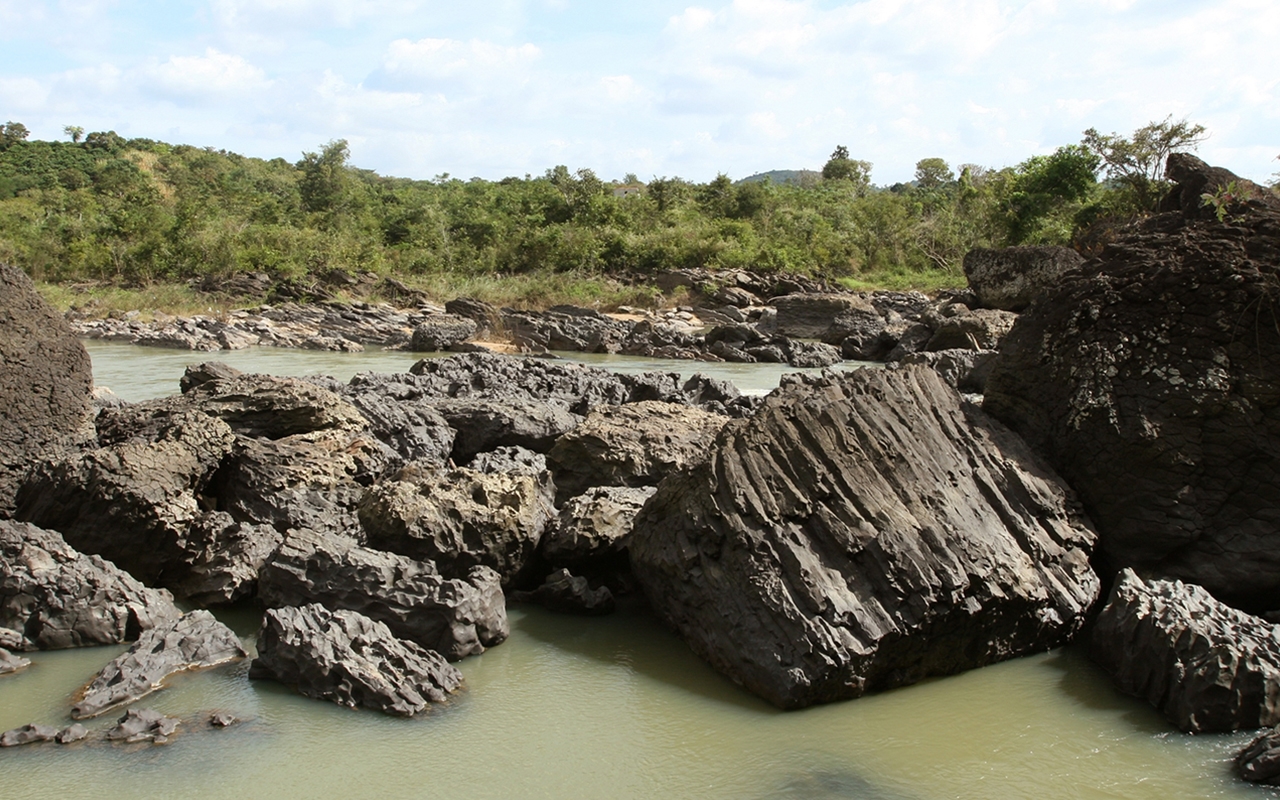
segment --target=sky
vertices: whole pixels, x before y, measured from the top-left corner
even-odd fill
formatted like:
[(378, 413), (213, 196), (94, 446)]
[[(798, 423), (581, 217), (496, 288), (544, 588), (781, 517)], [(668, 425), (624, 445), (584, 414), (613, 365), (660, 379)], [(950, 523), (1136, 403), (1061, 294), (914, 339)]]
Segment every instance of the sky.
[(670, 177), (706, 181), (723, 172), (736, 179), (771, 169), (819, 169), (838, 144), (873, 164), (872, 181), (882, 185), (911, 180), (916, 162), (927, 157), (1000, 168), (1078, 141), (1086, 127), (1123, 134), (1170, 116), (1205, 125), (1211, 136), (1197, 151), (1203, 159), (1261, 183), (1280, 171), (1280, 4), (1273, 0), (864, 0), (731, 0), (689, 1), (478, 0), (442, 2), (398, 0), (98, 0), (0, 0), (0, 120), (22, 121), (38, 139), (62, 139), (64, 125), (293, 160), (337, 138), (349, 141), (352, 164), (384, 174), (422, 179), (539, 175), (554, 165), (592, 169), (604, 179)]

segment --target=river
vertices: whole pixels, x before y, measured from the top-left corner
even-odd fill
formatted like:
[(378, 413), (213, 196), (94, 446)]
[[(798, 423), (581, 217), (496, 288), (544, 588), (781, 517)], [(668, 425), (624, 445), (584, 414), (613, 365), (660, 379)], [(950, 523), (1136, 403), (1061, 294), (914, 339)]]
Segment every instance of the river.
[[(187, 719), (183, 731), (167, 745), (130, 747), (37, 745), (0, 751), (0, 792), (6, 798), (87, 797), (252, 798), (857, 798), (867, 800), (954, 798), (1280, 798), (1279, 793), (1241, 783), (1230, 772), (1230, 759), (1251, 734), (1187, 736), (1176, 732), (1145, 704), (1117, 693), (1077, 646), (835, 705), (782, 714), (705, 667), (676, 636), (632, 602), (610, 618), (575, 618), (515, 604), (510, 609), (512, 635), (506, 643), (460, 663), (469, 687), (454, 702), (416, 720), (400, 720), (302, 698), (271, 682), (249, 682), (246, 663), (183, 676), (140, 704)], [(34, 666), (0, 681), (0, 731), (30, 722), (64, 725), (73, 693), (122, 647), (29, 654)], [(98, 381), (130, 400), (172, 391), (185, 364), (206, 360), (201, 355), (90, 342)], [(266, 349), (216, 355), (242, 369), (296, 375), (319, 371), (345, 378), (358, 371), (406, 369), (415, 357), (392, 353), (331, 354)], [(782, 370), (635, 361), (606, 361), (611, 368), (699, 370), (742, 382), (746, 391), (766, 391)], [(218, 615), (251, 643), (258, 620), (252, 608), (221, 610)], [(211, 710), (229, 711), (245, 721), (224, 731), (202, 724)]]

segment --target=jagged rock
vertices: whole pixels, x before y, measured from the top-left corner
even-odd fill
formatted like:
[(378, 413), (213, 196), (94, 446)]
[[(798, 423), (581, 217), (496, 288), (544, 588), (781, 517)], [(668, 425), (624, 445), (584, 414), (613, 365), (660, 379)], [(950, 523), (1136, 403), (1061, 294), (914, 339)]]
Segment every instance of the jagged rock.
[(836, 317), (854, 310), (874, 313), (874, 308), (859, 296), (847, 294), (822, 294), (800, 293), (771, 298), (770, 303), (777, 309), (777, 332), (783, 336), (801, 338), (818, 338), (828, 331)]
[(73, 724), (59, 731), (55, 737), (55, 741), (59, 744), (69, 744), (81, 741), (89, 737), (89, 730), (83, 725), (79, 723), (73, 723)]
[(404, 460), (446, 464), (453, 449), (456, 432), (438, 411), (432, 401), (423, 400), (427, 394), (404, 376), (363, 374), (354, 377), (342, 393), (368, 421), (370, 433), (386, 444)]
[(256, 584), (259, 570), (280, 544), (284, 536), (270, 525), (239, 522), (226, 512), (206, 512), (189, 527), (184, 547), (188, 560), (187, 575), (172, 587), (178, 595), (197, 605), (205, 606), (228, 604), (249, 595)]
[(491, 331), (500, 324), (501, 315), (497, 308), (485, 302), (471, 298), (457, 298), (446, 302), (445, 307), (446, 312), (452, 315), (467, 318), (475, 322), (479, 331)]
[(232, 378), (207, 381), (196, 386), (183, 396), (185, 400), (198, 406), (205, 413), (223, 420), (237, 433), (252, 438), (262, 437), (277, 439), (297, 434), (328, 430), (359, 432), (366, 427), (366, 421), (356, 408), (335, 393), (304, 380), (261, 375), (241, 375)]
[(1009, 431), (960, 399), (933, 371), (917, 367), (897, 371), (871, 370), (796, 378), (771, 395), (753, 418), (728, 423), (697, 467), (668, 477), (642, 511), (629, 543), (632, 568), (655, 611), (677, 628), (696, 653), (746, 688), (784, 709), (844, 699), (1057, 646), (1078, 631), (1100, 588), (1088, 562), (1095, 535), (1075, 509), (1069, 491)]
[(58, 533), (19, 522), (0, 520), (0, 628), (22, 633), (16, 642), (6, 635), (0, 645), (20, 650), (51, 649), (118, 643), (136, 638), (143, 632), (180, 615), (168, 592), (147, 588), (100, 557), (83, 555), (70, 547)]
[(319, 604), (267, 610), (258, 640), (259, 655), (251, 664), (250, 677), (272, 679), (291, 686), (305, 696), (332, 701), (342, 706), (371, 708), (399, 716), (411, 716), (426, 709), (430, 703), (442, 703), (464, 683), (461, 673), (438, 654), (393, 636), (386, 625), (349, 610), (330, 611)]
[(176, 732), (181, 723), (179, 719), (166, 716), (151, 709), (129, 709), (118, 721), (116, 726), (106, 732), (105, 738), (109, 741), (115, 741), (127, 744), (148, 741), (154, 744), (163, 744)]
[(542, 585), (532, 591), (513, 592), (513, 599), (519, 602), (535, 603), (555, 612), (596, 616), (611, 614), (615, 609), (615, 601), (611, 592), (605, 585), (593, 590), (586, 578), (572, 575), (567, 569), (560, 569), (548, 576)]
[(895, 342), (882, 359), (887, 362), (899, 362), (908, 355), (925, 350), (934, 335), (934, 328), (925, 322), (917, 322), (904, 326), (886, 326), (887, 337)]
[(447, 350), (452, 346), (466, 341), (477, 333), (478, 327), (476, 321), (465, 316), (457, 316), (450, 313), (429, 317), (414, 329), (409, 349), (416, 352), (431, 352)]
[(566, 306), (557, 306), (543, 313), (517, 311), (509, 309), (502, 310), (502, 325), (517, 344), (527, 348), (581, 352), (616, 353), (631, 332), (633, 323), (613, 319), (593, 310)]
[(0, 675), (15, 673), (24, 669), (31, 664), (30, 660), (23, 657), (12, 654), (6, 649), (0, 647)]
[(782, 361), (790, 366), (801, 368), (815, 368), (831, 366), (842, 361), (843, 357), (840, 349), (831, 345), (819, 342), (803, 342), (788, 340), (782, 348)]
[(548, 526), (540, 545), (542, 553), (551, 564), (559, 566), (580, 566), (591, 561), (617, 556), (624, 552), (626, 540), (630, 536), (636, 516), (656, 491), (655, 487), (614, 487), (594, 487), (565, 502), (558, 517)]
[(452, 454), (455, 462), (466, 463), (479, 453), (501, 446), (521, 446), (542, 454), (549, 450), (557, 438), (577, 426), (582, 419), (559, 406), (532, 400), (514, 398), (500, 401), (476, 399), (435, 401), (436, 409), (456, 432)]
[(89, 438), (93, 382), (90, 358), (64, 319), (45, 302), (22, 270), (0, 263), (0, 441), (0, 516), (13, 510), (14, 497), (30, 466), (37, 460)]
[(241, 376), (245, 373), (222, 362), (212, 361), (186, 367), (179, 383), (181, 392), (185, 394), (198, 386), (214, 380), (230, 380)]
[(505, 640), (509, 632), (500, 578), (494, 570), (483, 566), (472, 567), (464, 579), (444, 579), (432, 563), (415, 561), (407, 557), (361, 547), (349, 540), (308, 530), (294, 530), (261, 573), (259, 597), (268, 607), (301, 606), (315, 601), (329, 608), (353, 610), (387, 625), (394, 634), (454, 660), (478, 653)]
[(1142, 580), (1130, 568), (1122, 571), (1093, 629), (1091, 652), (1120, 690), (1148, 701), (1178, 727), (1187, 732), (1223, 732), (1280, 724), (1280, 627), (1223, 604), (1199, 586), (1164, 580)]
[(1042, 299), (1024, 312), (1004, 342), (987, 386), (984, 407), (1011, 426), (1048, 459), (1078, 493), (1100, 531), (1102, 552), (1111, 567), (1129, 566), (1196, 583), (1237, 606), (1280, 608), (1280, 540), (1275, 498), (1280, 496), (1280, 327), (1275, 302), (1280, 293), (1280, 201), (1257, 200), (1233, 210), (1231, 224), (1174, 213), (1154, 216), (1122, 232), (1098, 257), (1062, 277)]
[(1166, 179), (1174, 182), (1175, 186), (1161, 204), (1160, 211), (1179, 212), (1187, 218), (1212, 219), (1219, 211), (1206, 198), (1234, 184), (1234, 193), (1239, 199), (1231, 207), (1222, 209), (1229, 214), (1239, 212), (1244, 201), (1274, 206), (1280, 203), (1266, 189), (1223, 168), (1211, 166), (1189, 153), (1172, 153), (1167, 160), (1165, 174)]
[(715, 302), (732, 307), (747, 307), (759, 304), (761, 299), (747, 289), (737, 286), (725, 286), (716, 291), (711, 299)]
[(965, 309), (963, 313), (943, 318), (937, 326), (925, 347), (929, 352), (952, 349), (987, 350), (998, 349), (1000, 342), (1012, 327), (1017, 318), (1012, 312), (987, 309), (970, 310)]
[(412, 465), (391, 479), (369, 488), (359, 506), (359, 519), (367, 534), (369, 546), (436, 563), (444, 576), (462, 577), (479, 564), (497, 570), (504, 585), (510, 583), (528, 563), (548, 522), (556, 516), (553, 504), (554, 489), (549, 472), (536, 476), (512, 474), (485, 474), (466, 468), (443, 470)]
[(602, 407), (592, 412), (582, 424), (559, 439), (548, 453), (548, 462), (555, 476), (558, 499), (561, 503), (595, 485), (636, 486), (655, 485), (670, 472), (679, 470), (701, 458), (727, 418), (693, 408), (667, 403), (647, 401), (614, 407)]
[(963, 269), (969, 285), (984, 308), (1021, 312), (1038, 298), (1066, 272), (1083, 264), (1084, 258), (1071, 248), (1051, 246), (1022, 246), (996, 249), (973, 249), (964, 256)]
[(29, 724), (19, 728), (13, 729), (0, 734), (0, 747), (10, 747), (52, 741), (57, 737), (58, 729), (51, 726), (35, 724)]
[(518, 397), (550, 402), (582, 415), (596, 405), (625, 403), (631, 398), (624, 378), (602, 370), (577, 364), (499, 355), (471, 353), (446, 358), (424, 359), (410, 367), (413, 378), (412, 385), (425, 395), (442, 398), (468, 398), (500, 400)]
[(997, 352), (989, 350), (950, 349), (932, 352), (920, 352), (907, 355), (899, 362), (902, 366), (919, 365), (927, 366), (937, 371), (946, 383), (961, 392), (981, 394), (985, 391), (986, 382), (994, 365)]
[(514, 445), (513, 447), (499, 447), (494, 450), (477, 454), (467, 466), (473, 470), (484, 473), (506, 473), (537, 476), (548, 470), (545, 455), (531, 451)]
[(178, 672), (211, 667), (246, 657), (246, 653), (237, 636), (208, 611), (198, 610), (144, 632), (127, 651), (111, 661), (88, 685), (81, 700), (73, 705), (71, 715), (75, 720), (97, 716), (114, 707), (134, 702), (159, 688), (168, 677)]

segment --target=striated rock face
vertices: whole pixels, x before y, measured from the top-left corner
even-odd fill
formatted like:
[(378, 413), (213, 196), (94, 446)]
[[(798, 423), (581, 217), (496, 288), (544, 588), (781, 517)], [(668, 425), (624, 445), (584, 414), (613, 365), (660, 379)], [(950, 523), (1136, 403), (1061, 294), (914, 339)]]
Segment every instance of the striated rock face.
[(1118, 689), (1146, 700), (1186, 732), (1222, 732), (1280, 724), (1280, 627), (1219, 602), (1201, 587), (1176, 581), (1140, 579), (1132, 570), (1123, 569), (1094, 628), (1091, 651), (1095, 660), (1111, 673)]
[(997, 249), (973, 249), (964, 256), (963, 269), (971, 289), (985, 308), (1020, 312), (1048, 290), (1066, 272), (1081, 265), (1085, 261), (1076, 251), (1065, 247), (1043, 246), (1023, 246)]
[(709, 444), (727, 421), (726, 417), (679, 405), (647, 401), (620, 406), (600, 408), (592, 412), (582, 424), (559, 439), (548, 453), (548, 463), (554, 473), (559, 501), (563, 502), (593, 486), (610, 485), (637, 487), (656, 484), (669, 473), (683, 468), (703, 457)]
[(259, 599), (269, 607), (302, 606), (315, 601), (331, 609), (349, 609), (386, 624), (396, 636), (410, 640), (455, 661), (505, 641), (509, 631), (500, 577), (494, 570), (483, 566), (473, 567), (464, 579), (444, 579), (431, 563), (361, 547), (348, 539), (307, 530), (291, 531), (285, 543), (261, 572)]
[(15, 642), (8, 634), (0, 644), (12, 649), (29, 650), (115, 644), (138, 637), (142, 632), (180, 616), (167, 591), (150, 589), (99, 557), (84, 555), (72, 549), (58, 533), (23, 523), (0, 520), (0, 631), (10, 629), (20, 636)]
[(160, 688), (165, 679), (178, 672), (211, 667), (248, 656), (237, 636), (208, 611), (198, 610), (144, 632), (130, 649), (114, 659), (93, 679), (85, 690), (83, 698), (72, 707), (71, 716), (76, 719), (91, 718), (117, 706), (133, 702)]
[(372, 708), (396, 716), (411, 716), (428, 708), (429, 704), (443, 702), (464, 683), (461, 673), (438, 654), (413, 643), (395, 638), (385, 625), (350, 610), (329, 611), (317, 603), (298, 608), (291, 607), (267, 610), (258, 640), (258, 656), (251, 665), (250, 678), (276, 679), (309, 697), (328, 700), (344, 706)]
[(1238, 606), (1280, 608), (1280, 514), (1274, 498), (1280, 497), (1280, 213), (1280, 201), (1255, 200), (1233, 207), (1227, 224), (1200, 217), (1200, 207), (1155, 216), (1129, 229), (1085, 266), (1064, 276), (1046, 296), (1022, 315), (1005, 341), (987, 386), (984, 408), (1019, 432), (1074, 487), (1099, 530), (1102, 550), (1112, 566), (1127, 566), (1196, 583)]
[(961, 392), (982, 394), (998, 353), (988, 350), (948, 349), (939, 351), (913, 353), (904, 357), (899, 363), (904, 366), (921, 365), (935, 369), (946, 383)]
[(358, 510), (369, 546), (436, 563), (442, 573), (453, 578), (466, 576), (474, 566), (487, 566), (499, 572), (504, 585), (510, 583), (529, 562), (548, 523), (556, 516), (550, 474), (530, 475), (481, 473), (467, 468), (444, 470), (409, 466), (393, 480), (387, 480), (367, 490)]
[(64, 319), (42, 299), (25, 273), (15, 267), (0, 264), (0, 516), (11, 512), (18, 487), (33, 461), (90, 436), (89, 420), (92, 409), (92, 370), (88, 355)]
[(837, 700), (983, 665), (1061, 644), (1078, 631), (1100, 588), (1088, 560), (1095, 537), (1064, 486), (1012, 433), (960, 399), (933, 371), (916, 367), (893, 372), (870, 370), (794, 381), (770, 396), (755, 417), (727, 424), (702, 465), (664, 480), (638, 519), (629, 545), (633, 570), (655, 610), (677, 628), (696, 653), (746, 688), (784, 709)]

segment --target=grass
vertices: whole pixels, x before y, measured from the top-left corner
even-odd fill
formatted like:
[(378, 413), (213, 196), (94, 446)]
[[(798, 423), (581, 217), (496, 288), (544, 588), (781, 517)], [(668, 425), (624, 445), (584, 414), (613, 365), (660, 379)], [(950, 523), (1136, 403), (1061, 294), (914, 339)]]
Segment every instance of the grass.
[(864, 273), (854, 276), (838, 278), (836, 282), (839, 286), (852, 291), (892, 290), (897, 291), (916, 290), (929, 293), (944, 289), (964, 288), (967, 284), (964, 274), (940, 270), (933, 270), (922, 272), (914, 272), (883, 270), (878, 272)]
[(198, 292), (185, 284), (155, 284), (140, 288), (127, 288), (95, 283), (73, 283), (61, 284), (38, 282), (36, 288), (50, 305), (62, 312), (75, 308), (95, 317), (104, 317), (131, 311), (139, 311), (142, 321), (149, 321), (158, 312), (181, 316), (201, 314), (209, 316), (223, 316), (232, 309), (254, 304), (249, 298), (238, 300)]

